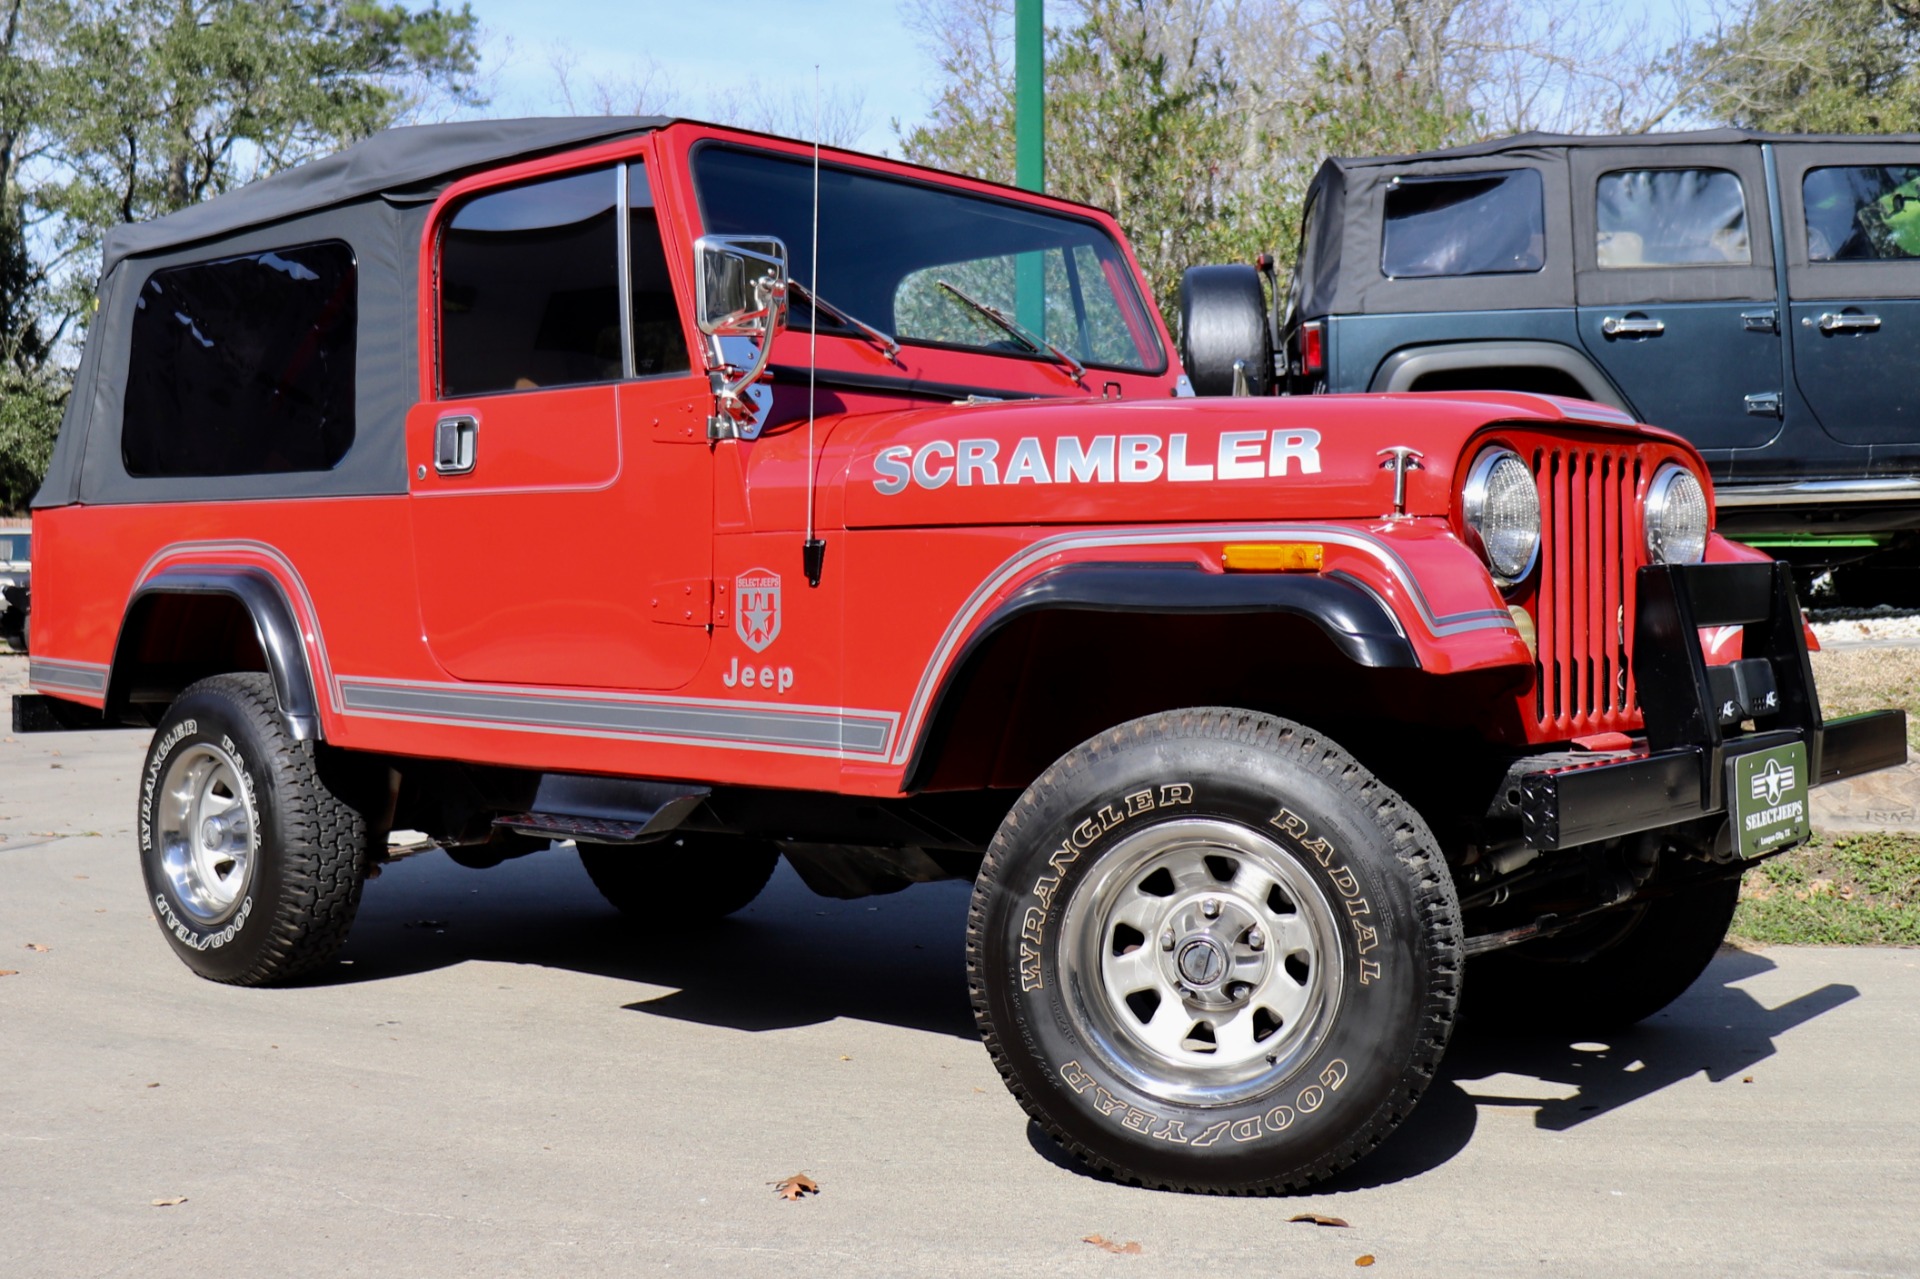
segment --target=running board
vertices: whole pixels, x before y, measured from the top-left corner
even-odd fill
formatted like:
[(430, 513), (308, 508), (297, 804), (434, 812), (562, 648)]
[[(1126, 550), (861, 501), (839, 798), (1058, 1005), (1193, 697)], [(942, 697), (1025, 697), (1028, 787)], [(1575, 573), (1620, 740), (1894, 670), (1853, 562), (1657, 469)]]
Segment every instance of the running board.
[(711, 794), (710, 788), (670, 783), (556, 774), (542, 776), (531, 811), (494, 818), (493, 827), (539, 838), (601, 844), (634, 844), (655, 840), (681, 825)]

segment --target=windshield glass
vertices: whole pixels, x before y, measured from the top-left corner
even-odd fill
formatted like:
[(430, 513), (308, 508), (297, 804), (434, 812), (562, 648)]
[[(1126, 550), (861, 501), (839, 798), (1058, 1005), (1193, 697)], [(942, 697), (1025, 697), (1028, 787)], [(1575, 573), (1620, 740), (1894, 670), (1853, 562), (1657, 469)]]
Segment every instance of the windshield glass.
[[(1165, 360), (1126, 259), (1115, 241), (1094, 222), (918, 182), (825, 165), (820, 170), (820, 255), (818, 292), (824, 303), (887, 331), (904, 344), (941, 346), (1048, 360), (939, 286), (942, 281), (1003, 312), (1090, 367), (1159, 373)], [(786, 241), (794, 280), (811, 286), (813, 170), (809, 160), (708, 144), (695, 150), (692, 161), (705, 229), (709, 234), (773, 234)], [(810, 321), (806, 304), (795, 297), (790, 327), (803, 330)], [(821, 307), (820, 330), (853, 334)]]

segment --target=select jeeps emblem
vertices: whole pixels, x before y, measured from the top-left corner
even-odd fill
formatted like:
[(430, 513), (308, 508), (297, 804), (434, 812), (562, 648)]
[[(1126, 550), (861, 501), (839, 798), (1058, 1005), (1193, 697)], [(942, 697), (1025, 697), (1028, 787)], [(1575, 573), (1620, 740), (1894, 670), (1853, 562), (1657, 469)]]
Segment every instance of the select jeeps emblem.
[(779, 635), (781, 627), (781, 580), (778, 573), (762, 568), (753, 568), (736, 577), (736, 631), (743, 643), (754, 652), (764, 651)]

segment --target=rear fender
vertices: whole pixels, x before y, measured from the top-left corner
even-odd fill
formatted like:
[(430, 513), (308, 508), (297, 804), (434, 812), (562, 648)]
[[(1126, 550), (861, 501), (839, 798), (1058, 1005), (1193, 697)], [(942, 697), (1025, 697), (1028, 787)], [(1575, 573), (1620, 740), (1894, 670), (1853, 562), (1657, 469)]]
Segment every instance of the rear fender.
[(284, 588), (270, 572), (258, 566), (194, 564), (164, 568), (140, 584), (130, 599), (117, 640), (107, 685), (106, 710), (109, 720), (129, 713), (133, 690), (140, 674), (142, 645), (156, 604), (169, 597), (223, 597), (235, 601), (252, 621), (254, 639), (274, 686), (291, 735), (297, 740), (318, 739), (322, 734), (319, 704), (296, 615)]

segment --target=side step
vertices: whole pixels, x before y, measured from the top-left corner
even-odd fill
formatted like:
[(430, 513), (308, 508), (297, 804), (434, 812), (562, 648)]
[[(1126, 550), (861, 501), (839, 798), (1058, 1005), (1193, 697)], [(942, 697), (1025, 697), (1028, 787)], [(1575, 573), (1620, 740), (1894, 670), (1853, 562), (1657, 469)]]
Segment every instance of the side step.
[(531, 811), (494, 818), (493, 826), (538, 838), (602, 844), (636, 844), (656, 839), (680, 826), (711, 794), (711, 789), (674, 783), (552, 774), (542, 776)]

